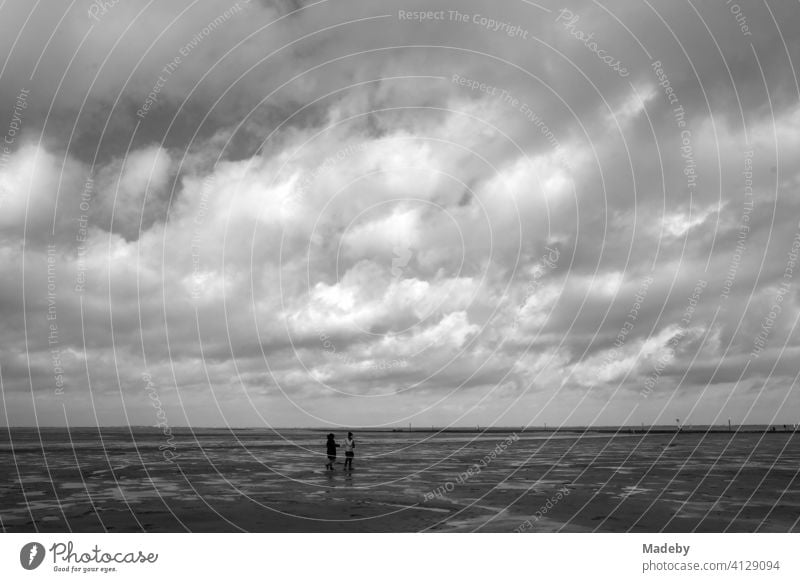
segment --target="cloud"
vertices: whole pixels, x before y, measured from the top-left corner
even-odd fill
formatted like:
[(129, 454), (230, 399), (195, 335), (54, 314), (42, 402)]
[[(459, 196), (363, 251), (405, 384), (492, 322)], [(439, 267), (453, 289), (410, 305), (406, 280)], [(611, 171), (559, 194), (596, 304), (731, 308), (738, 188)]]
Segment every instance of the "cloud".
[[(92, 18), (88, 1), (61, 11), (8, 1), (0, 11), (0, 45), (10, 57), (0, 75), (0, 133), (13, 128), (0, 153), (0, 314), (0, 351), (6, 411), (13, 422), (33, 422), (62, 423), (64, 403), (72, 424), (96, 422), (86, 398), (90, 385), (99, 422), (152, 424), (141, 375), (148, 372), (175, 424), (354, 424), (540, 423), (622, 422), (637, 409), (635, 423), (695, 412), (695, 422), (713, 422), (719, 411), (760, 422), (792, 381), (791, 361), (798, 347), (796, 269), (791, 266), (799, 206), (792, 194), (800, 184), (797, 93), (790, 57), (798, 47), (797, 11), (781, 5), (747, 13), (754, 35), (747, 39), (720, 7), (574, 4), (577, 25), (607, 54), (619, 58), (631, 74), (622, 78), (557, 19), (557, 11), (528, 4), (458, 3), (466, 18), (421, 23), (403, 20), (393, 3), (346, 4), (222, 1), (209, 3), (117, 4)], [(782, 305), (757, 358), (750, 355), (778, 296)], [(483, 17), (520, 27), (517, 36), (489, 27)], [(56, 369), (62, 370), (64, 389), (56, 392)], [(22, 88), (28, 105), (14, 114)], [(411, 2), (403, 10), (428, 9), (424, 2)]]
[(159, 146), (155, 145), (131, 152), (123, 158), (115, 158), (108, 164), (102, 167), (94, 181), (97, 191), (93, 207), (93, 222), (112, 232), (118, 232), (128, 240), (135, 240), (142, 230), (146, 230), (157, 220), (165, 220), (170, 190), (168, 188), (174, 164), (168, 152)]

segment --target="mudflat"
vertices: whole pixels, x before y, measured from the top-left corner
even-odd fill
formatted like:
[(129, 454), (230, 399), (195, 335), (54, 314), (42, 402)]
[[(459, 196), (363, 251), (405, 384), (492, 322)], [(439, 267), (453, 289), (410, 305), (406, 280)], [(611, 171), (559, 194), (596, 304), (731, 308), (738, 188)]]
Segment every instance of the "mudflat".
[(706, 532), (800, 531), (800, 436), (791, 432), (696, 432), (674, 433), (599, 432), (547, 433), (496, 429), (492, 432), (357, 432), (354, 471), (343, 471), (343, 453), (332, 471), (325, 471), (325, 430), (177, 429), (168, 444), (160, 431), (144, 428), (105, 429), (10, 429), (0, 434), (0, 518), (4, 532), (196, 531), (315, 532), (418, 532), (422, 531), (543, 532), (571, 531)]

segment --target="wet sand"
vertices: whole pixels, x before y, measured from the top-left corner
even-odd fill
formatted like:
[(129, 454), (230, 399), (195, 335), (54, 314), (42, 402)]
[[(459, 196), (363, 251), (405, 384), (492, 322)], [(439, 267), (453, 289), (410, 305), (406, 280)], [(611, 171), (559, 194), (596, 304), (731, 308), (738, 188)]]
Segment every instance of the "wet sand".
[(288, 430), (279, 435), (263, 430), (177, 430), (167, 449), (177, 455), (172, 462), (164, 460), (165, 436), (151, 429), (115, 429), (102, 430), (14, 429), (0, 433), (0, 525), (7, 532), (198, 531), (320, 532), (515, 531), (709, 532), (800, 531), (800, 435), (789, 433), (685, 433), (629, 434), (519, 433), (497, 430), (490, 434), (357, 432), (357, 454), (353, 473), (344, 472), (340, 455), (334, 473), (324, 471), (324, 431)]

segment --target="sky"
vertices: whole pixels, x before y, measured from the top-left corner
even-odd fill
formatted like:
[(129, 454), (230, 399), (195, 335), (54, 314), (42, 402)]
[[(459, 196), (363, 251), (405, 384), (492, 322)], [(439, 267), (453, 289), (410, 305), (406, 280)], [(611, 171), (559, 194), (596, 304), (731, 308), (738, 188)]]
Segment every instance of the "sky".
[(525, 0), (439, 2), (322, 0), (31, 3), (11, 0), (0, 4), (0, 334), (0, 423), (8, 425), (315, 426), (460, 426), (795, 423), (800, 421), (798, 306), (800, 279), (800, 88), (794, 64), (800, 63), (800, 8), (793, 2), (669, 1), (536, 3)]

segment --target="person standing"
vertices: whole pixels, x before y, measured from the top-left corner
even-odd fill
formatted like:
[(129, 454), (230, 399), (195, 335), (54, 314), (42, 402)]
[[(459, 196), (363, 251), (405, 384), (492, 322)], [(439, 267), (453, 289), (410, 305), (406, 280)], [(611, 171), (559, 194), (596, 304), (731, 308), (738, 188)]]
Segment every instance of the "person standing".
[(334, 470), (334, 464), (336, 460), (336, 450), (340, 445), (335, 442), (335, 438), (333, 433), (329, 433), (327, 436), (327, 440), (326, 447), (328, 462), (325, 469)]
[(352, 465), (354, 457), (355, 442), (353, 438), (353, 433), (349, 431), (347, 437), (344, 442), (345, 458), (344, 468), (345, 470), (349, 469), (352, 470)]

